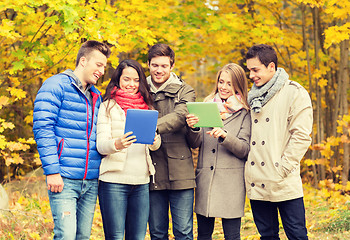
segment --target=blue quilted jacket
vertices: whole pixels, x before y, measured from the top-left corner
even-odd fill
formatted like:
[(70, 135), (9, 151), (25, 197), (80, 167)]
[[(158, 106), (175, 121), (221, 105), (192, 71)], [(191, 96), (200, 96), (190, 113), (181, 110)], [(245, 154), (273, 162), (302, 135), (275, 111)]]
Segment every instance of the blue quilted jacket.
[(34, 104), (33, 123), (33, 131), (45, 176), (47, 175), (59, 173), (64, 177), (72, 179), (97, 179), (99, 175), (99, 169), (101, 157), (96, 148), (96, 127), (98, 110), (102, 100), (100, 93), (93, 85), (90, 89), (91, 96), (88, 98), (79, 87), (80, 81), (78, 81), (71, 70), (68, 70), (63, 73), (58, 74), (51, 77), (46, 80), (38, 91)]

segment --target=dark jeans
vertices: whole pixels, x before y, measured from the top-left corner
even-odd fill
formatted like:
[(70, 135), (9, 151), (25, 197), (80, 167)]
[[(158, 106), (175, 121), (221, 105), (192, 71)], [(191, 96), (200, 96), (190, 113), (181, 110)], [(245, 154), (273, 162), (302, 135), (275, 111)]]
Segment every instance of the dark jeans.
[[(215, 218), (213, 217), (206, 217), (199, 214), (196, 214), (197, 218), (198, 232), (198, 240), (211, 240), (214, 228), (215, 222)], [(224, 234), (225, 240), (241, 240), (240, 236), (241, 218), (237, 218), (229, 219), (222, 218), (222, 223)]]
[(111, 183), (100, 181), (98, 191), (104, 231), (106, 240), (123, 240), (125, 231), (125, 240), (143, 240), (146, 234), (148, 217), (149, 217), (149, 184), (134, 185)]
[(173, 228), (173, 232), (176, 240), (193, 240), (193, 209), (194, 193), (194, 189), (187, 189), (185, 190), (158, 190), (150, 191), (150, 208), (149, 225), (150, 235), (152, 240), (164, 240), (168, 239), (169, 219), (169, 205), (172, 218)]
[(279, 240), (279, 229), (278, 212), (279, 210), (284, 229), (288, 239), (295, 240), (308, 240), (307, 231), (305, 221), (305, 210), (304, 205), (303, 198), (296, 199), (280, 202), (273, 202), (254, 200), (250, 201), (254, 219), (254, 221), (261, 236), (261, 240)]

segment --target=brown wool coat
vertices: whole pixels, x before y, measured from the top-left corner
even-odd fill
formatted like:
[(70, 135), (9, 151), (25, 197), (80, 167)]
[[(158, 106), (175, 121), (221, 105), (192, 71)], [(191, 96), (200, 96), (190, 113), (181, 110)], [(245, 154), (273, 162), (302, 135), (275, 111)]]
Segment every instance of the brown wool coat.
[(156, 93), (151, 93), (154, 100), (154, 107), (159, 113), (159, 117), (157, 125), (158, 132), (161, 136), (162, 142), (160, 148), (156, 151), (152, 151), (151, 154), (152, 160), (156, 170), (155, 179), (150, 184), (150, 190), (177, 190), (195, 188), (195, 179), (193, 162), (191, 149), (187, 143), (186, 138), (187, 129), (185, 120), (188, 113), (186, 102), (191, 102), (195, 101), (195, 93), (192, 87), (184, 82), (181, 84), (170, 84), (164, 89)]
[(233, 218), (238, 218), (244, 216), (244, 207), (246, 195), (244, 181), (244, 166), (249, 150), (250, 132), (251, 124), (250, 115), (247, 110), (243, 109), (225, 120), (223, 129), (227, 131), (227, 137), (223, 140), (214, 138), (205, 133), (212, 128), (202, 128), (199, 132), (191, 131), (189, 137), (192, 147), (200, 147), (199, 156), (196, 173), (195, 208), (195, 213), (208, 217)]

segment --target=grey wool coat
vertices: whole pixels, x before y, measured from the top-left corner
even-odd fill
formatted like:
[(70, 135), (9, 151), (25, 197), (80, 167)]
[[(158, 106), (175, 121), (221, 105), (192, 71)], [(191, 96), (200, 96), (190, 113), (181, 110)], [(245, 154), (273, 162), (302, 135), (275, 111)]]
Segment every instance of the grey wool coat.
[(244, 216), (244, 208), (246, 193), (244, 179), (244, 167), (249, 150), (249, 146), (251, 130), (251, 121), (249, 111), (242, 109), (223, 121), (224, 125), (223, 129), (227, 132), (227, 137), (224, 139), (221, 138), (217, 139), (205, 133), (212, 128), (202, 128), (198, 131), (193, 130), (189, 132), (188, 139), (192, 148), (200, 147), (196, 173), (196, 182), (197, 186), (195, 192), (195, 212), (206, 217), (237, 218)]

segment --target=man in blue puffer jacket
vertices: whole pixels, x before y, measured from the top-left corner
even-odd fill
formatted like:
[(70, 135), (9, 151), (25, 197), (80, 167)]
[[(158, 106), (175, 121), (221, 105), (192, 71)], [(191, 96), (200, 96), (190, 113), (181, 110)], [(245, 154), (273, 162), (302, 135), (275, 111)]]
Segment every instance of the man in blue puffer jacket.
[(97, 197), (99, 169), (101, 157), (96, 148), (96, 128), (98, 109), (102, 99), (99, 92), (94, 86), (99, 78), (103, 75), (111, 52), (106, 44), (91, 40), (84, 43), (79, 50), (76, 61), (76, 67), (74, 71), (68, 70), (47, 79), (38, 91), (34, 104), (33, 123), (33, 131), (46, 179), (51, 209), (54, 221), (54, 239), (89, 239)]

